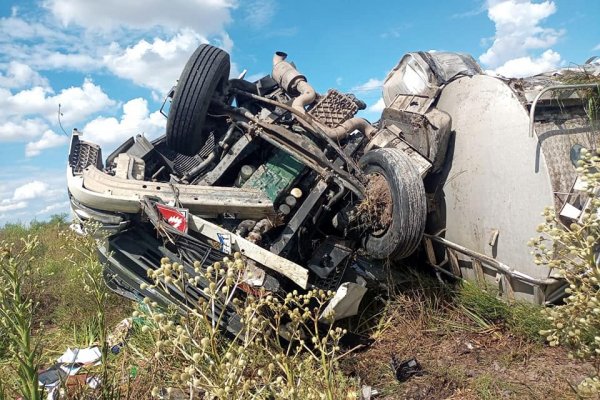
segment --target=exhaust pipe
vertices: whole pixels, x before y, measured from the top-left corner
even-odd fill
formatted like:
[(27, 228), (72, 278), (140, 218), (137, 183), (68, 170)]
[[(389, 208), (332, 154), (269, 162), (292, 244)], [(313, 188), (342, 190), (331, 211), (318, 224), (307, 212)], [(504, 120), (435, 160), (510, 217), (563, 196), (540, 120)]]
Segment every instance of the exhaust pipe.
[[(316, 93), (314, 89), (307, 81), (306, 77), (296, 69), (294, 64), (287, 61), (287, 56), (286, 52), (276, 51), (273, 57), (273, 65), (272, 76), (277, 83), (291, 96), (295, 97), (292, 103), (292, 107), (303, 114), (307, 113), (305, 107), (313, 103), (316, 97)], [(346, 137), (352, 132), (357, 129), (370, 139), (377, 130), (369, 122), (362, 118), (355, 117), (346, 121), (335, 128), (331, 128), (315, 120), (321, 130), (330, 138), (336, 140), (340, 140)]]
[(378, 130), (373, 126), (366, 120), (362, 118), (358, 117), (354, 117), (333, 128), (332, 128), (320, 123), (318, 124), (319, 126), (327, 136), (334, 140), (341, 140), (345, 138), (352, 132), (355, 130), (357, 130), (364, 134), (370, 140)]
[(289, 94), (295, 97), (292, 104), (292, 107), (304, 113), (306, 106), (311, 104), (316, 99), (316, 93), (314, 89), (307, 81), (305, 76), (295, 69), (295, 65), (287, 61), (287, 53), (278, 51), (273, 55), (273, 67), (272, 76), (279, 85)]
[(273, 66), (274, 66), (279, 63), (279, 62), (284, 61), (287, 59), (287, 53), (281, 51), (277, 51), (274, 53), (273, 60)]

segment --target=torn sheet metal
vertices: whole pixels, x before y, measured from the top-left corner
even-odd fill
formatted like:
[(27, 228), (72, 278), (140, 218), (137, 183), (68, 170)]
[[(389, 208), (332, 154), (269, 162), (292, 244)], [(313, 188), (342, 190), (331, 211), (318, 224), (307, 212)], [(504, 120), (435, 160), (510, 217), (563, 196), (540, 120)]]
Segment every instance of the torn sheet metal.
[(237, 235), (233, 234), (226, 229), (212, 223), (195, 215), (191, 215), (190, 222), (190, 229), (211, 240), (221, 243), (218, 235), (229, 235), (230, 238), (231, 252), (239, 252), (244, 256), (264, 266), (285, 276), (305, 290), (308, 285), (308, 270), (305, 268), (287, 259), (279, 256)]
[(458, 76), (470, 76), (481, 74), (482, 70), (477, 63), (471, 56), (447, 52), (414, 52), (405, 54), (396, 67), (388, 73), (383, 86), (383, 97), (385, 105), (389, 106), (399, 94), (408, 95), (418, 95), (428, 97), (432, 99), (436, 96), (440, 87)]

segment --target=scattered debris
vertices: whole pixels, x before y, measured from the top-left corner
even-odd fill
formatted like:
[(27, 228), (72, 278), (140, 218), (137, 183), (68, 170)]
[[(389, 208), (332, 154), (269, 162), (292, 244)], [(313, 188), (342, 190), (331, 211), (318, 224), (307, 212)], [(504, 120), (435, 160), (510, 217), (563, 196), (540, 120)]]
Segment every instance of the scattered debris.
[(421, 366), (415, 358), (412, 358), (399, 362), (395, 355), (392, 355), (391, 359), (391, 366), (394, 373), (399, 382), (403, 382), (407, 380), (414, 375), (419, 376), (425, 374)]
[(116, 325), (112, 332), (108, 335), (107, 340), (107, 344), (113, 354), (118, 354), (123, 346), (131, 331), (133, 324), (133, 320), (130, 318), (125, 318), (120, 322)]
[(60, 363), (78, 364), (85, 365), (93, 365), (101, 359), (101, 352), (98, 346), (88, 348), (80, 349), (76, 348), (72, 350), (69, 347), (65, 352), (57, 361)]
[(377, 390), (372, 387), (367, 385), (363, 385), (361, 389), (361, 395), (360, 399), (363, 400), (370, 400), (376, 398), (379, 394)]
[(73, 349), (69, 348), (57, 359), (57, 363), (39, 373), (38, 378), (39, 385), (47, 391), (47, 399), (51, 400), (55, 399), (61, 386), (71, 387), (75, 386), (79, 387), (84, 383), (92, 388), (96, 388), (99, 383), (98, 377), (86, 374), (79, 374), (80, 370), (86, 367), (94, 366), (100, 364), (101, 354), (99, 347), (95, 346), (81, 349), (77, 348)]
[(471, 342), (467, 341), (464, 342), (465, 350), (464, 349), (463, 353), (467, 353), (472, 351), (476, 348), (475, 347)]
[(360, 303), (367, 290), (366, 287), (356, 283), (346, 282), (339, 287), (334, 296), (326, 307), (322, 314), (321, 319), (335, 318), (340, 319), (355, 315), (357, 314)]
[(39, 373), (38, 377), (39, 385), (45, 388), (48, 392), (48, 399), (52, 398), (51, 393), (53, 393), (60, 384), (62, 382), (65, 380), (68, 374), (61, 368), (62, 364), (54, 364), (54, 365), (40, 373)]

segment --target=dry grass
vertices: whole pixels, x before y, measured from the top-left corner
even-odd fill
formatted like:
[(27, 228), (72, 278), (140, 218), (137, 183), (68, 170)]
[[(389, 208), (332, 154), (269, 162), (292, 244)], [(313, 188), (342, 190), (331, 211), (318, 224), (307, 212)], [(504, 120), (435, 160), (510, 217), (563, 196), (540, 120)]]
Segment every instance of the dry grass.
[(365, 229), (373, 231), (385, 230), (391, 221), (393, 209), (391, 194), (389, 186), (384, 177), (379, 174), (370, 174), (368, 180), (365, 199), (357, 206), (358, 215), (362, 215)]
[[(577, 398), (570, 387), (593, 371), (591, 365), (578, 363), (568, 359), (565, 351), (544, 346), (527, 330), (516, 329), (508, 306), (496, 302), (493, 296), (468, 288), (465, 293), (452, 294), (432, 281), (430, 287), (424, 287), (421, 281), (417, 287), (404, 288), (385, 304), (381, 317), (382, 324), (377, 325), (372, 336), (377, 340), (369, 349), (350, 358), (343, 367), (347, 373), (360, 377), (362, 383), (373, 386), (381, 392), (383, 399), (539, 399), (553, 398), (560, 399)], [(392, 353), (399, 359), (416, 358), (426, 372), (423, 376), (415, 376), (403, 383), (398, 382), (392, 372), (390, 361)], [(536, 317), (539, 310), (517, 307), (519, 318)], [(527, 327), (532, 328), (536, 324), (532, 323)]]
[(596, 84), (600, 85), (600, 76), (594, 75), (585, 70), (583, 67), (576, 70), (569, 70), (565, 71), (560, 75), (556, 79), (562, 83), (567, 84), (583, 84), (587, 83)]

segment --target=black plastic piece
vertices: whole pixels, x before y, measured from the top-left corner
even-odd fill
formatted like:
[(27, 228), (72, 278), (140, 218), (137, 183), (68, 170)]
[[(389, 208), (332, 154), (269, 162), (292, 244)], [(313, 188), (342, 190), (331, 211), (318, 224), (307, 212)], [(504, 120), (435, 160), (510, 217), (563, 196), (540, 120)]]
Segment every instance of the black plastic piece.
[(142, 135), (136, 135), (135, 143), (125, 152), (130, 155), (147, 161), (153, 154), (154, 147), (152, 143)]
[(347, 276), (347, 271), (353, 272), (348, 267), (349, 262), (344, 262), (333, 269), (327, 277), (323, 278), (315, 275), (311, 275), (311, 285), (319, 289), (336, 291), (342, 283), (348, 281)]
[(266, 76), (256, 81), (256, 85), (258, 93), (257, 94), (262, 96), (271, 92), (276, 89), (277, 85), (277, 82), (269, 75)]
[(411, 358), (400, 362), (395, 355), (391, 355), (391, 366), (394, 373), (396, 377), (399, 382), (403, 382), (407, 380), (413, 376), (419, 376), (425, 374), (420, 364), (415, 358)]
[(128, 139), (116, 149), (111, 153), (109, 155), (106, 160), (106, 166), (110, 166), (114, 164), (114, 161), (118, 155), (122, 153), (127, 151), (135, 142), (134, 138), (132, 136)]
[(74, 135), (72, 138), (71, 148), (69, 156), (69, 166), (73, 169), (73, 173), (81, 173), (86, 168), (91, 165), (93, 165), (101, 170), (103, 168), (102, 161), (102, 155), (101, 148), (97, 145), (80, 140), (78, 135)]
[(179, 153), (167, 147), (166, 142), (159, 143), (154, 147), (160, 156), (164, 164), (169, 168), (170, 172), (178, 176), (183, 176), (198, 166), (209, 154), (213, 152), (215, 145), (214, 133), (210, 133), (202, 148), (197, 155), (189, 156)]
[(61, 367), (64, 363), (56, 363), (44, 371), (39, 373), (38, 378), (39, 383), (43, 386), (47, 386), (51, 387), (65, 381), (67, 377), (67, 373)]
[(343, 263), (352, 252), (353, 250), (331, 237), (327, 237), (319, 246), (315, 251), (308, 263), (308, 267), (320, 277), (323, 278), (327, 278), (329, 274)]

